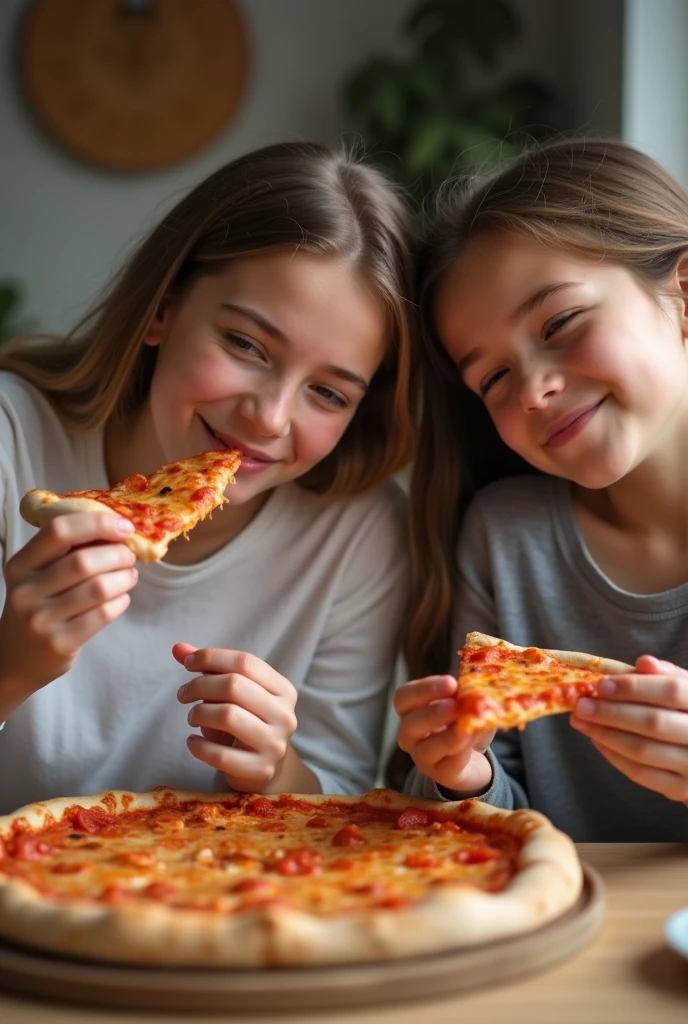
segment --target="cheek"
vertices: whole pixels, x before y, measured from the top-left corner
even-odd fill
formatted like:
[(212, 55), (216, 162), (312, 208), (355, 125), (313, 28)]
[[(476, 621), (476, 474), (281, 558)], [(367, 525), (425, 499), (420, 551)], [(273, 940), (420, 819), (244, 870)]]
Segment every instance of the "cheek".
[(325, 458), (337, 445), (351, 421), (332, 415), (316, 414), (318, 419), (310, 418), (308, 422), (304, 422), (299, 433), (299, 439), (297, 457), (299, 461), (313, 465)]
[(170, 353), (168, 360), (163, 359), (159, 368), (159, 383), (165, 387), (167, 393), (175, 400), (201, 401), (208, 402), (225, 397), (239, 384), (239, 375), (225, 355), (213, 347), (192, 355), (182, 352)]
[(491, 418), (502, 440), (511, 448), (520, 452), (527, 442), (523, 410), (508, 403), (491, 410)]

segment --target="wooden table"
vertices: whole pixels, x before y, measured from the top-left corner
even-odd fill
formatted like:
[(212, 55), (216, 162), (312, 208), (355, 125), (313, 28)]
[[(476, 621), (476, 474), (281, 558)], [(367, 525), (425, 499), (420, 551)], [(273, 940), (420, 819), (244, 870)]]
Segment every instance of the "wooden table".
[(668, 949), (663, 938), (663, 923), (672, 912), (688, 904), (688, 845), (658, 844), (580, 844), (581, 857), (602, 875), (607, 889), (607, 917), (600, 936), (575, 959), (524, 980), (447, 999), (329, 1013), (316, 1012), (297, 1016), (233, 1015), (178, 1015), (111, 1011), (29, 1001), (0, 992), (0, 1021), (4, 1024), (151, 1024), (177, 1024), (181, 1021), (210, 1024), (223, 1018), (235, 1024), (321, 1024), (523, 1024), (684, 1024), (688, 1024), (688, 963)]

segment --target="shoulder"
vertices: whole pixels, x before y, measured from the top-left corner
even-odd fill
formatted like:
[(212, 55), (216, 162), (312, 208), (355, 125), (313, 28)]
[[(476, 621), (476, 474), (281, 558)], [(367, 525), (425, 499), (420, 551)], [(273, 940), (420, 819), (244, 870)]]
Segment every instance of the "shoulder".
[(480, 522), (486, 529), (507, 529), (511, 531), (538, 527), (551, 518), (552, 509), (569, 487), (568, 481), (544, 475), (533, 474), (511, 477), (493, 483), (480, 490), (471, 503), (466, 514), (466, 527), (475, 526)]
[(39, 390), (15, 374), (0, 371), (0, 460), (6, 486), (9, 482), (21, 492), (38, 486), (57, 491), (71, 490), (78, 486), (73, 480), (75, 462), (73, 440), (52, 405)]
[(33, 434), (47, 427), (51, 431), (61, 424), (56, 413), (44, 395), (35, 387), (16, 374), (0, 370), (0, 432), (3, 436), (7, 434), (7, 429), (17, 423), (25, 434)]

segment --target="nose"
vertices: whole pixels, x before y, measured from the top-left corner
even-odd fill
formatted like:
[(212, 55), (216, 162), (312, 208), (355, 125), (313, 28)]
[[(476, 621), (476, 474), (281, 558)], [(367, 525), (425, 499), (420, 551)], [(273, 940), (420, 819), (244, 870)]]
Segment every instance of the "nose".
[(251, 423), (253, 430), (257, 435), (268, 438), (285, 437), (289, 432), (291, 421), (291, 413), (292, 397), (286, 388), (281, 386), (264, 386), (261, 390), (244, 396), (239, 409), (241, 415)]
[(528, 369), (523, 371), (521, 390), (521, 404), (525, 411), (536, 411), (546, 408), (551, 400), (561, 394), (565, 386), (564, 378), (560, 370), (554, 367), (543, 365), (539, 361), (533, 363)]

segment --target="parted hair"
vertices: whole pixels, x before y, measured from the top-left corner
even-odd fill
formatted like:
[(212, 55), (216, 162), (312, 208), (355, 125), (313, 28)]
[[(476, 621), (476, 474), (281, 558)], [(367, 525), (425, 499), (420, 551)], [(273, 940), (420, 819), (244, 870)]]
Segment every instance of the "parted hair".
[(414, 382), (411, 375), (411, 350), (414, 343), (413, 282), (408, 223), (404, 202), (382, 173), (350, 155), (311, 143), (284, 143), (263, 148), (236, 159), (209, 176), (175, 205), (135, 250), (97, 304), (65, 337), (43, 336), (11, 341), (0, 350), (0, 369), (18, 374), (45, 394), (72, 431), (88, 431), (140, 408), (148, 396), (158, 350), (143, 343), (162, 300), (180, 295), (202, 276), (219, 271), (233, 258), (285, 249), (349, 260), (385, 305), (390, 341), (388, 352), (337, 448), (298, 481), (305, 488), (335, 497), (360, 492), (390, 476), (408, 462), (414, 449)]

